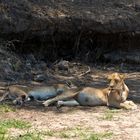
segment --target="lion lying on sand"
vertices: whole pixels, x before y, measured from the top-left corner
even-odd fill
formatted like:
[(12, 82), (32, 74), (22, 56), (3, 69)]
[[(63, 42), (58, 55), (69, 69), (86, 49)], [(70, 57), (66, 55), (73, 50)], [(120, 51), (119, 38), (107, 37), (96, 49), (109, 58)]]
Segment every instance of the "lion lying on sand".
[(109, 85), (107, 88), (99, 89), (91, 87), (85, 87), (81, 89), (72, 89), (63, 84), (58, 84), (50, 86), (46, 86), (40, 87), (30, 88), (26, 86), (17, 85), (13, 85), (8, 87), (1, 87), (0, 90), (6, 90), (5, 94), (1, 97), (0, 102), (2, 102), (7, 98), (12, 100), (14, 104), (22, 105), (24, 103), (32, 99), (34, 99), (37, 101), (46, 101), (42, 104), (45, 106), (48, 106), (54, 103), (57, 103), (57, 106), (63, 106), (61, 105), (71, 106), (75, 106), (79, 105), (84, 106), (96, 106), (103, 105), (118, 108), (132, 109), (136, 109), (137, 107), (138, 106), (131, 101), (126, 100), (128, 96), (129, 90), (127, 86), (124, 82), (124, 75), (122, 75), (118, 73), (114, 73), (108, 76), (109, 83)]
[[(128, 101), (126, 100), (128, 96), (129, 90), (127, 86), (124, 82), (124, 75), (122, 75), (118, 73), (114, 73), (108, 76), (109, 83), (109, 85), (107, 88), (99, 89), (91, 87), (86, 87), (79, 91), (74, 92), (73, 90), (69, 90), (55, 97), (44, 102), (44, 106), (48, 106), (56, 102), (58, 106), (66, 106), (64, 105), (70, 106), (74, 106), (78, 105), (85, 106), (96, 106), (103, 105), (118, 108), (132, 109), (136, 109), (137, 107), (138, 106), (131, 101)], [(70, 100), (73, 99), (75, 100)]]

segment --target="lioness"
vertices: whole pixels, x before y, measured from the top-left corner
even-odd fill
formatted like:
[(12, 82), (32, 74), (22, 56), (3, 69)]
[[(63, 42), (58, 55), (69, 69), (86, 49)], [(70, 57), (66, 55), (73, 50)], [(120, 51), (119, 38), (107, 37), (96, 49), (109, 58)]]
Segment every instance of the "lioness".
[[(101, 89), (99, 89), (91, 87), (86, 87), (79, 91), (76, 91), (76, 92), (72, 90), (67, 91), (60, 95), (59, 95), (52, 99), (50, 99), (44, 102), (44, 106), (48, 106), (53, 103), (58, 101), (58, 104), (59, 106), (64, 105), (68, 105), (72, 106), (77, 105), (88, 106), (92, 106), (105, 105), (117, 108), (134, 109), (137, 107), (132, 101), (126, 101), (126, 100), (128, 96), (129, 90), (127, 86), (124, 82), (124, 75), (122, 75), (118, 73), (114, 73), (108, 76), (109, 83), (109, 87)], [(73, 99), (77, 101), (63, 101), (66, 100), (70, 100), (68, 99)]]
[(71, 88), (64, 84), (57, 84), (50, 86), (34, 87), (25, 86), (19, 85), (13, 85), (6, 87), (0, 87), (0, 90), (6, 91), (5, 92), (1, 98), (0, 101), (1, 102), (6, 101), (4, 100), (8, 99), (12, 100), (14, 104), (18, 105), (22, 105), (24, 102), (32, 100), (40, 101), (44, 100), (44, 101), (53, 97), (58, 96), (56, 95), (60, 94), (66, 90)]
[(0, 102), (2, 102), (6, 100), (7, 99), (8, 99), (12, 100), (14, 104), (21, 105), (22, 105), (24, 101), (28, 98), (28, 96), (26, 92), (27, 91), (27, 87), (25, 86), (17, 85), (13, 85), (11, 86), (5, 87), (1, 87), (1, 90), (5, 91), (5, 92), (1, 98), (0, 97)]

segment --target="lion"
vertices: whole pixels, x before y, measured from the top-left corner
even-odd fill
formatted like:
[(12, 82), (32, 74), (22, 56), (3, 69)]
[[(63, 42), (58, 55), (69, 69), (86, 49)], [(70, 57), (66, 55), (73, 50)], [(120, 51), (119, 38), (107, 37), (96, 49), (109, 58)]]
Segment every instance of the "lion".
[[(121, 74), (117, 73), (112, 73), (112, 74), (108, 76), (109, 84), (110, 85), (106, 88), (99, 89), (97, 88), (89, 87), (85, 87), (81, 90), (76, 91), (74, 90), (69, 90), (60, 95), (57, 96), (44, 102), (43, 104), (44, 106), (48, 106), (56, 102), (59, 107), (63, 105), (74, 106), (80, 105), (83, 106), (107, 106), (117, 108), (132, 109), (136, 109), (137, 107), (138, 106), (131, 101), (128, 101), (126, 100), (128, 96), (129, 92), (129, 90), (127, 86), (124, 81), (125, 76)], [(68, 101), (65, 101), (66, 100)]]
[(0, 97), (0, 101), (1, 103), (8, 99), (8, 100), (12, 100), (14, 104), (18, 105), (22, 105), (24, 102), (25, 101), (28, 99), (28, 96), (26, 92), (27, 92), (27, 87), (26, 86), (18, 85), (10, 85), (12, 86), (2, 87), (1, 86), (1, 91), (2, 89), (4, 93), (3, 94), (1, 98)]
[[(8, 99), (12, 100), (15, 105), (24, 105), (22, 104), (28, 101), (34, 100), (41, 103), (46, 100), (54, 97), (58, 95), (59, 94), (63, 93), (64, 91), (68, 89), (72, 88), (74, 87), (71, 87), (65, 84), (53, 84), (55, 85), (47, 86), (35, 87), (29, 86), (17, 85), (13, 85), (6, 87), (0, 87), (1, 93), (4, 93), (1, 98), (0, 101), (0, 102), (4, 102), (7, 98)], [(4, 92), (5, 90), (5, 94)]]

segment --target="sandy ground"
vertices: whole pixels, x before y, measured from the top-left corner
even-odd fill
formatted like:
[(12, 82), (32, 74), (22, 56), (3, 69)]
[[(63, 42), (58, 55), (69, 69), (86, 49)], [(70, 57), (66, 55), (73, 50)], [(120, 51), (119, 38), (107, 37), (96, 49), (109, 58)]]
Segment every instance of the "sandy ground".
[[(4, 114), (0, 117), (1, 119), (5, 118), (14, 119), (21, 119), (30, 122), (32, 125), (32, 129), (36, 129), (41, 131), (55, 131), (53, 132), (62, 131), (68, 129), (78, 128), (85, 129), (83, 130), (89, 129), (94, 132), (99, 133), (101, 133), (110, 132), (114, 134), (109, 138), (107, 139), (114, 140), (139, 140), (140, 134), (140, 113), (139, 111), (140, 107), (139, 105), (137, 110), (129, 110), (131, 111), (125, 110), (117, 110), (116, 109), (114, 113), (110, 113), (113, 111), (105, 107), (75, 107), (77, 108), (71, 107), (62, 107), (62, 108), (58, 110), (57, 108), (53, 107), (46, 108), (42, 107), (38, 108), (30, 108), (24, 107), (26, 108), (19, 109), (18, 108), (16, 112), (9, 112)], [(52, 136), (50, 137), (47, 136), (43, 139), (47, 140), (58, 139), (63, 139), (61, 138)], [(17, 129), (15, 132), (11, 132), (17, 134)], [(81, 139), (79, 138), (71, 138), (74, 139)], [(112, 114), (111, 116), (110, 118), (110, 114)], [(103, 138), (101, 139), (105, 139), (107, 138)]]
[[(112, 134), (113, 135), (109, 138), (102, 138), (100, 139), (107, 140), (105, 139), (116, 140), (140, 140), (140, 107), (139, 103), (137, 103), (138, 107), (136, 110), (112, 110), (106, 107), (63, 107), (59, 109), (55, 107), (50, 107), (46, 108), (40, 105), (33, 105), (35, 106), (29, 105), (25, 105), (24, 107), (16, 109), (16, 112), (10, 112), (4, 113), (0, 115), (0, 119), (21, 119), (30, 122), (32, 125), (31, 129), (35, 129), (38, 131), (53, 131), (54, 133), (59, 131), (63, 131), (68, 129), (79, 128), (83, 129), (85, 131), (89, 130), (94, 132), (97, 133), (102, 133), (111, 132)], [(127, 79), (126, 82), (128, 86), (130, 89), (130, 95), (129, 97), (135, 101), (140, 102), (139, 98), (140, 96), (140, 73), (138, 72), (126, 72)], [(107, 75), (109, 71), (95, 71), (94, 69), (94, 73), (90, 73), (89, 75), (86, 75), (85, 83), (86, 82), (91, 82), (90, 85), (94, 85), (98, 87), (101, 86), (106, 85), (105, 75)], [(46, 136), (42, 139), (47, 140), (55, 140), (68, 139), (68, 138), (57, 137), (53, 135), (51, 136)], [(71, 137), (70, 139), (79, 140), (82, 138), (78, 137)], [(12, 134), (18, 135), (18, 134), (17, 130), (12, 130)], [(93, 81), (92, 83), (91, 81), (91, 77)], [(90, 75), (89, 79), (88, 76)], [(93, 140), (95, 139), (90, 139)]]

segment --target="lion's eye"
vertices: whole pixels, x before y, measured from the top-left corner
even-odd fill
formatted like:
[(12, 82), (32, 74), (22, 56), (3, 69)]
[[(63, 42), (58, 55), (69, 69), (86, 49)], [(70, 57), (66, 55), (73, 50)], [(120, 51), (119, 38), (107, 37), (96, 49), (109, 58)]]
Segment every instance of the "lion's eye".
[(118, 83), (120, 81), (117, 79), (115, 79), (115, 82)]
[(108, 79), (109, 83), (111, 80), (112, 79)]

